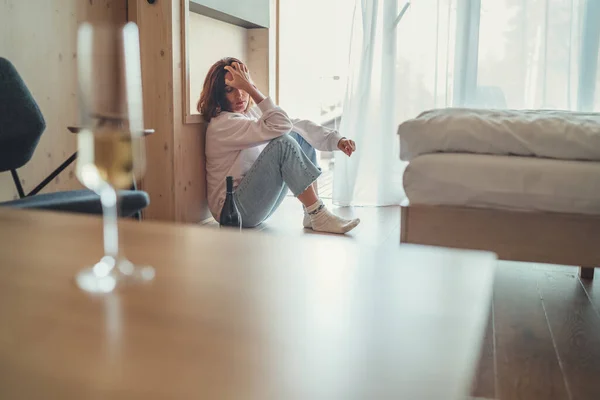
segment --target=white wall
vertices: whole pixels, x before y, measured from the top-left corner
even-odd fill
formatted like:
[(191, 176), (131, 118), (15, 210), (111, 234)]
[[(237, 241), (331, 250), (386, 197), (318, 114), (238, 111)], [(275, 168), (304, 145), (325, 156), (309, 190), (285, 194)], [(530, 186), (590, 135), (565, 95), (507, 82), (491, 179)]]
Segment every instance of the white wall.
[(270, 24), (270, 0), (191, 0), (193, 2), (241, 19), (258, 25), (262, 27), (268, 28)]
[(196, 107), (201, 92), (205, 77), (212, 64), (221, 58), (228, 57), (235, 57), (245, 62), (248, 54), (248, 38), (247, 29), (226, 23), (194, 13), (189, 14), (189, 36), (188, 41), (190, 77), (190, 103), (191, 113), (198, 114)]

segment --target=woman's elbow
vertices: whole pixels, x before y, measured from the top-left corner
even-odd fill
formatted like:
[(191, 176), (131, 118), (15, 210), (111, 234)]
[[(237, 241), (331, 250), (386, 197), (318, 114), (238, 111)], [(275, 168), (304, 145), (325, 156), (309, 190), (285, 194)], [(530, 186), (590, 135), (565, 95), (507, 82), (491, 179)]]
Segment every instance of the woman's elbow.
[(294, 126), (291, 120), (287, 120), (285, 124), (284, 125), (284, 130), (285, 130), (284, 134), (288, 134), (292, 131)]
[(293, 129), (293, 123), (290, 122), (292, 121), (282, 121), (278, 123), (269, 127), (269, 129), (274, 135), (278, 136), (282, 136), (290, 133)]

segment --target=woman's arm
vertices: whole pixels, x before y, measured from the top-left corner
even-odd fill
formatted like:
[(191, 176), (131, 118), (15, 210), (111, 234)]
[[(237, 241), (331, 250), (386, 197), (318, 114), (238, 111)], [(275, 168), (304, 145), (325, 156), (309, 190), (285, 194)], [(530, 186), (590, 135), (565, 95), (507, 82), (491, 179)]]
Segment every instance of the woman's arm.
[(324, 127), (308, 120), (292, 119), (293, 126), (293, 130), (297, 132), (317, 150), (328, 151), (340, 150), (350, 157), (356, 149), (354, 141), (345, 138), (340, 135), (338, 131)]
[(338, 149), (338, 144), (342, 137), (336, 130), (326, 128), (309, 120), (292, 119), (293, 126), (293, 130), (298, 133), (316, 149), (322, 151), (333, 151)]
[(250, 118), (242, 114), (234, 113), (223, 113), (211, 121), (207, 135), (207, 140), (210, 140), (212, 144), (224, 150), (240, 150), (262, 144), (280, 136), (287, 134), (292, 130), (293, 125), (285, 112), (280, 108), (276, 106), (270, 98), (266, 98), (257, 105), (263, 114), (258, 119)]
[(262, 94), (254, 84), (250, 83), (250, 86), (246, 89), (245, 89), (256, 104), (258, 104), (262, 102), (266, 97)]

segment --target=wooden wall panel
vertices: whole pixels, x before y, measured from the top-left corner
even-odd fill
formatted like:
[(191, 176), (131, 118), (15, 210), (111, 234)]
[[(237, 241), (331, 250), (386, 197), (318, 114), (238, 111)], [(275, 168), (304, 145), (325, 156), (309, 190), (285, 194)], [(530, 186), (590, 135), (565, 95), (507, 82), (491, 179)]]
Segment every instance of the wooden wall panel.
[[(188, 124), (183, 123), (183, 112), (185, 91), (183, 79), (183, 69), (186, 64), (182, 57), (182, 36), (184, 32), (182, 13), (182, 0), (173, 0), (173, 32), (178, 34), (173, 34), (173, 72), (174, 126), (174, 138), (175, 144), (174, 167), (176, 213), (175, 218), (177, 222), (199, 222), (209, 217), (206, 195), (205, 158), (205, 134), (206, 124), (202, 123)], [(191, 105), (195, 108), (196, 101), (190, 101)]]
[(140, 30), (140, 38), (145, 127), (155, 129), (155, 133), (146, 138), (147, 169), (140, 186), (150, 195), (150, 205), (144, 212), (144, 218), (173, 221), (175, 217), (174, 174), (173, 89), (173, 51), (172, 38), (173, 34), (172, 23), (173, 1), (157, 1), (152, 5), (144, 0), (129, 0), (129, 19), (137, 23)]
[[(66, 126), (77, 124), (78, 118), (77, 112), (76, 35), (78, 24), (81, 20), (122, 22), (126, 20), (125, 0), (96, 0), (92, 1), (70, 0), (5, 0), (0, 3), (0, 54), (14, 64), (35, 98), (45, 118), (47, 127), (32, 159), (27, 165), (18, 171), (26, 191), (31, 190), (54, 169), (76, 150), (76, 137), (67, 131)], [(45, 190), (47, 192), (81, 187), (74, 174), (74, 168), (71, 167), (58, 176)], [(16, 198), (17, 194), (9, 173), (1, 173), (0, 178), (0, 201)]]
[(141, 187), (149, 193), (152, 203), (145, 213), (145, 218), (183, 222), (199, 222), (207, 217), (206, 192), (204, 157), (204, 137), (202, 129), (204, 124), (183, 124), (184, 92), (182, 82), (182, 45), (181, 0), (159, 1), (152, 5), (143, 0), (130, 0), (128, 17), (139, 25), (142, 57), (142, 74), (144, 94), (145, 125), (157, 131), (147, 138), (146, 145), (148, 165)]
[(263, 94), (268, 95), (270, 94), (269, 87), (270, 83), (269, 78), (269, 29), (258, 28), (256, 29), (247, 29), (248, 39), (248, 54), (246, 62), (250, 71), (253, 80), (255, 85)]
[[(127, 0), (89, 0), (85, 1), (75, 0), (58, 0), (59, 3), (63, 4), (68, 1), (72, 1), (77, 3), (79, 19), (95, 23), (123, 23), (127, 21)], [(36, 1), (45, 1), (43, 0), (33, 0)]]

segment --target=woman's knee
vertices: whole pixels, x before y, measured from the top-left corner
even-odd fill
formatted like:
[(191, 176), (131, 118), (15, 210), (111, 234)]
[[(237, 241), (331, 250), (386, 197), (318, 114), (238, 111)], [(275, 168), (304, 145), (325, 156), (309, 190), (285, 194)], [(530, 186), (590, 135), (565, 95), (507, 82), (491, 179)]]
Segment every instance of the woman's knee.
[(288, 135), (297, 142), (304, 153), (306, 154), (313, 164), (317, 165), (317, 160), (316, 149), (305, 139), (301, 135), (294, 131), (293, 131)]
[(296, 147), (300, 147), (298, 143), (292, 136), (288, 134), (283, 135), (272, 140), (271, 140), (270, 144), (279, 145), (283, 144), (284, 145), (290, 145)]
[(288, 154), (291, 149), (293, 153), (298, 153), (303, 151), (300, 146), (295, 139), (294, 139), (287, 134), (285, 134), (270, 141), (263, 151), (266, 153), (270, 153), (274, 151), (282, 155)]

